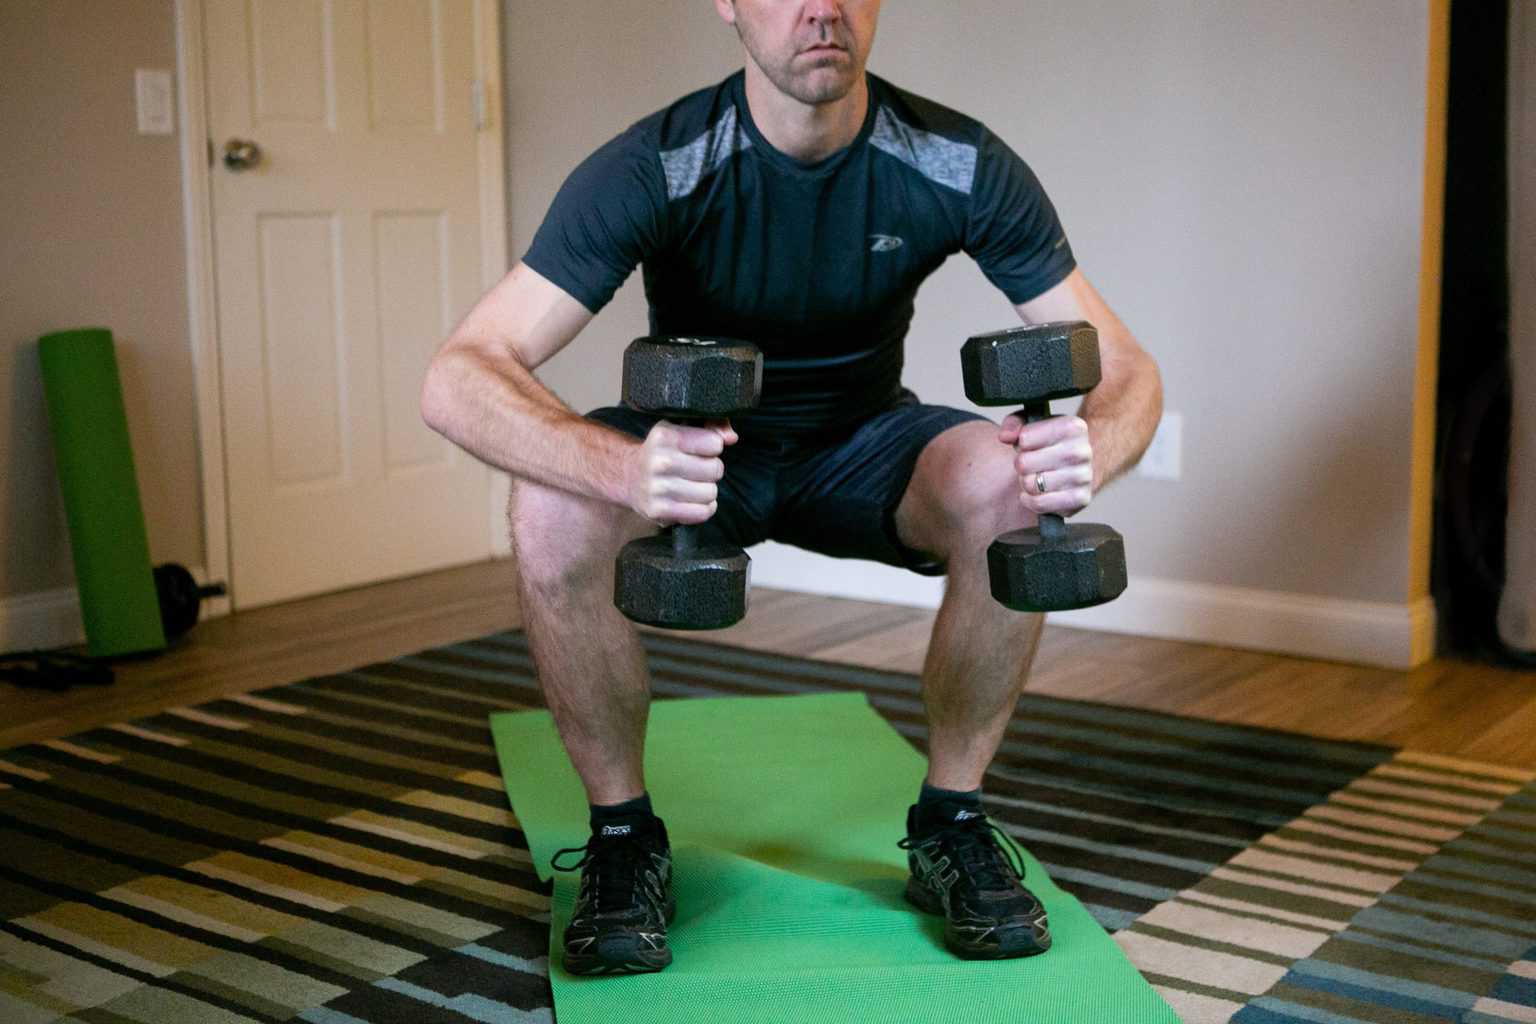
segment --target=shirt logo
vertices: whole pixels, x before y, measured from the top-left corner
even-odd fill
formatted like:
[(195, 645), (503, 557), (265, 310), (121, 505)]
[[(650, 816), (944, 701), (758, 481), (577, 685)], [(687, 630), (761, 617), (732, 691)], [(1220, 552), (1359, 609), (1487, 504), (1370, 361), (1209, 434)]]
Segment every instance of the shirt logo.
[(905, 243), (901, 237), (882, 234), (871, 234), (869, 237), (871, 242), (870, 249), (871, 253), (879, 253), (890, 252), (900, 248)]

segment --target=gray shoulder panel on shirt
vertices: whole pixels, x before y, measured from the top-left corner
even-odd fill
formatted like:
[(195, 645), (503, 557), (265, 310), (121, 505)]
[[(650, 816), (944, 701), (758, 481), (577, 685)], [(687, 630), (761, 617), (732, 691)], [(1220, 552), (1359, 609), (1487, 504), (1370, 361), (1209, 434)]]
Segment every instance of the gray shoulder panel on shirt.
[(738, 124), (735, 106), (730, 106), (719, 119), (702, 134), (686, 145), (674, 149), (661, 151), (659, 155), (666, 180), (668, 199), (675, 200), (689, 196), (699, 185), (705, 176), (736, 153), (750, 147), (750, 140)]
[(882, 106), (878, 111), (874, 128), (869, 140), (871, 145), (905, 163), (933, 181), (967, 195), (972, 191), (978, 152), (975, 146), (951, 140), (906, 124), (897, 118), (888, 107)]

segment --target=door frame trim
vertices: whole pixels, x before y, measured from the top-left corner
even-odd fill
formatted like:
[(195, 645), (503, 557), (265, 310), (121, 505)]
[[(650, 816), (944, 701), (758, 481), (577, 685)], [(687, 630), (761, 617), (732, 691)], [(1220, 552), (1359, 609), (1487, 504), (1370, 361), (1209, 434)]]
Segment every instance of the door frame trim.
[[(502, 17), (500, 0), (474, 0), (475, 58), (483, 105), (481, 126), (477, 136), (481, 219), (481, 294), (490, 290), (510, 269), (508, 254), (511, 227), (507, 213), (508, 191), (503, 90)], [(507, 498), (510, 489), (508, 474), (485, 467), (491, 481), (488, 520), (491, 554), (499, 556), (510, 555), (510, 536), (506, 523)]]
[[(197, 416), (197, 439), (205, 548), (205, 574), (211, 579), (231, 582), (230, 568), (222, 405), (213, 262), (210, 157), (207, 127), (203, 0), (176, 0), (177, 88), (185, 242), (188, 325)], [(234, 607), (232, 594), (204, 604), (205, 615), (227, 614)]]
[[(197, 438), (207, 579), (228, 581), (230, 594), (204, 603), (205, 616), (225, 615), (235, 607), (237, 583), (232, 575), (222, 381), (214, 267), (214, 235), (211, 202), (211, 142), (208, 121), (204, 0), (176, 0), (177, 95), (186, 263), (187, 311), (197, 415)], [(477, 135), (477, 160), (480, 178), (481, 292), (488, 290), (507, 272), (508, 233), (502, 101), (502, 54), (498, 0), (468, 0), (473, 6), (476, 77), (483, 83), (484, 117)], [(505, 553), (508, 547), (502, 515), (506, 486), (493, 478), (488, 523), (492, 553)]]

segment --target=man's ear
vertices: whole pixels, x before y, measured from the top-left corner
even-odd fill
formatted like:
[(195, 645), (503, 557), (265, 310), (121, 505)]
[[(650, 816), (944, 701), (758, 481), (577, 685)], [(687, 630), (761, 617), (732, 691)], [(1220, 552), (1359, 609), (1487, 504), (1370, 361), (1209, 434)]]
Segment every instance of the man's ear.
[(714, 4), (719, 15), (727, 24), (734, 25), (736, 19), (734, 7), (734, 0), (714, 0)]

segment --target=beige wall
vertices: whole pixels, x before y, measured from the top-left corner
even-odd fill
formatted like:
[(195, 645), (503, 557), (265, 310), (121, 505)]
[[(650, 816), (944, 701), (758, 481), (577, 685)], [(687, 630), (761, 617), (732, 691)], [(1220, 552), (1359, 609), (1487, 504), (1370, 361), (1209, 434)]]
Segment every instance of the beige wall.
[(86, 325), (105, 325), (114, 331), (152, 556), (198, 566), (203, 561), (202, 516), (197, 470), (194, 399), (187, 322), (178, 137), (137, 135), (134, 101), (134, 68), (175, 69), (173, 0), (5, 0), (0, 5), (0, 268), (0, 538), (0, 598), (73, 585), (67, 533), (56, 479), (37, 362), (36, 337), (48, 331)]
[[(870, 68), (895, 83), (983, 118), (1035, 167), (1059, 209), (1083, 268), (1163, 366), (1168, 407), (1184, 417), (1183, 479), (1176, 483), (1127, 478), (1096, 500), (1090, 514), (1123, 530), (1133, 575), (1401, 605), (1420, 595), (1409, 593), (1410, 454), (1417, 340), (1428, 17), (1423, 0), (1147, 3), (1123, 0), (1020, 4), (1015, 0), (972, 0), (951, 4), (887, 0)], [(507, 3), (511, 252), (521, 255), (564, 173), (587, 152), (637, 118), (737, 66), (735, 39), (703, 0), (614, 5), (604, 0), (570, 0), (558, 5)], [(954, 258), (920, 292), (906, 377), (929, 402), (964, 403), (955, 352), (967, 334), (1006, 325), (1013, 313), (966, 257)], [(608, 403), (617, 393), (617, 353), (644, 325), (638, 273), (583, 338), (549, 365), (545, 378), (575, 406)]]
[[(1425, 0), (1297, 0), (1291, 3), (967, 0), (953, 4), (887, 0), (872, 68), (901, 85), (984, 118), (1036, 167), (1056, 202), (1085, 269), (1164, 366), (1169, 408), (1184, 413), (1184, 479), (1176, 484), (1129, 478), (1099, 498), (1090, 514), (1122, 529), (1135, 576), (1393, 604), (1409, 602), (1409, 478), (1425, 116)], [(6, 0), (0, 7), (0, 259), (0, 599), (70, 584), (71, 576), (35, 362), (35, 336), (50, 329), (100, 322), (116, 331), (154, 558), (203, 561), (176, 138), (135, 134), (132, 69), (175, 67), (173, 0)], [(507, 0), (505, 11), (510, 251), (521, 254), (565, 172), (605, 138), (687, 90), (715, 81), (739, 65), (735, 39), (704, 0)], [(925, 286), (909, 347), (909, 377), (928, 400), (963, 403), (955, 352), (966, 334), (1007, 324), (1012, 313), (963, 256)], [(578, 407), (611, 401), (617, 393), (618, 352), (645, 322), (637, 275), (582, 339), (547, 368), (546, 379)]]

